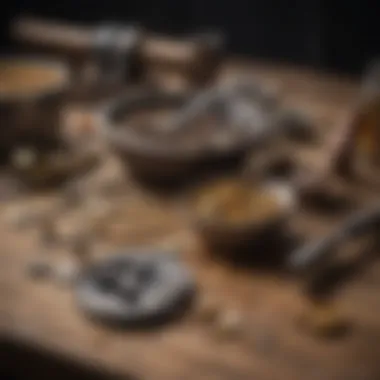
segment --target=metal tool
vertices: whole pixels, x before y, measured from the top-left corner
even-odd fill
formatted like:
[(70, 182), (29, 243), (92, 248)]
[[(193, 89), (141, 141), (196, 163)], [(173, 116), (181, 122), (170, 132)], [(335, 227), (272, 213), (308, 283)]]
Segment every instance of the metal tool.
[[(376, 237), (380, 229), (380, 203), (360, 211), (349, 217), (346, 221), (330, 234), (316, 241), (314, 241), (302, 247), (291, 255), (288, 262), (290, 269), (295, 272), (304, 274), (307, 283), (306, 288), (306, 293), (312, 297), (328, 297), (340, 286), (341, 286), (353, 276), (370, 265), (376, 257), (374, 253), (374, 244), (378, 243)], [(342, 266), (332, 266), (341, 245), (344, 243), (362, 237), (369, 237), (366, 245), (361, 247), (362, 251), (355, 260)]]
[(27, 44), (62, 53), (75, 62), (74, 66), (78, 66), (78, 62), (93, 60), (104, 68), (104, 59), (107, 58), (107, 68), (112, 57), (112, 65), (122, 66), (121, 62), (127, 63), (126, 68), (131, 75), (132, 62), (135, 58), (141, 70), (137, 70), (140, 74), (138, 79), (145, 77), (152, 67), (163, 67), (180, 72), (193, 84), (202, 85), (209, 82), (214, 76), (221, 60), (224, 40), (220, 33), (206, 33), (195, 35), (188, 35), (182, 38), (174, 38), (145, 32), (140, 27), (128, 25), (118, 25), (109, 23), (94, 27), (82, 25), (76, 25), (27, 17), (20, 17), (13, 23), (11, 32), (14, 38)]
[[(352, 176), (357, 168), (357, 164), (371, 165), (378, 165), (380, 161), (380, 60), (371, 62), (364, 74), (357, 103), (353, 106), (353, 112), (349, 115), (348, 119), (342, 127), (342, 130), (334, 150), (332, 162), (333, 170), (344, 176)], [(364, 169), (362, 165), (361, 169)]]
[(139, 248), (133, 249), (129, 248), (124, 251), (117, 253), (98, 263), (84, 270), (77, 283), (75, 291), (79, 308), (87, 315), (106, 324), (119, 325), (129, 327), (134, 326), (145, 326), (167, 321), (179, 313), (183, 312), (190, 302), (195, 291), (195, 285), (188, 269), (179, 262), (173, 254), (156, 250), (152, 248)]

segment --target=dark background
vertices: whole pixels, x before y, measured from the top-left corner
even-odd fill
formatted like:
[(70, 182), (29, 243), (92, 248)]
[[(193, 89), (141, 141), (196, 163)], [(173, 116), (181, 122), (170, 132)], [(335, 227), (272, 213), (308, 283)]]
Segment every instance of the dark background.
[(130, 1), (126, 0), (63, 0), (59, 1), (33, 0), (14, 0), (3, 5), (1, 13), (2, 23), (2, 47), (6, 46), (8, 21), (14, 16), (22, 12), (37, 16), (44, 16), (58, 19), (94, 22), (103, 20), (122, 21), (136, 21), (156, 31), (181, 33), (213, 28), (224, 31), (228, 37), (228, 48), (230, 52), (249, 55), (256, 58), (304, 64), (331, 71), (359, 74), (368, 60), (380, 54), (380, 33), (379, 29), (380, 1), (359, 1), (281, 0), (139, 0)]

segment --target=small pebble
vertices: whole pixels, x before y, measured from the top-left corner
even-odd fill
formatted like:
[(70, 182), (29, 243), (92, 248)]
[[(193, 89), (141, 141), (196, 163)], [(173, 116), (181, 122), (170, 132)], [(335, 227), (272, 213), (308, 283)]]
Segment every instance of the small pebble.
[(111, 203), (104, 199), (96, 196), (92, 196), (94, 197), (89, 197), (86, 201), (86, 211), (91, 218), (96, 218), (101, 217), (107, 213), (112, 207)]
[(315, 128), (311, 119), (308, 115), (302, 113), (295, 110), (289, 110), (280, 116), (280, 121), (284, 127), (286, 136), (292, 140), (302, 142), (310, 142), (315, 140), (316, 138)]
[(267, 118), (265, 112), (258, 106), (253, 106), (247, 101), (239, 100), (241, 101), (235, 101), (231, 106), (231, 115), (232, 121), (234, 126), (238, 128), (243, 132), (246, 132), (254, 135), (258, 135), (260, 133), (266, 128), (267, 124)]
[(96, 120), (94, 115), (91, 111), (75, 110), (67, 110), (64, 114), (63, 124), (62, 131), (62, 136), (65, 141), (72, 145), (77, 146), (90, 139), (96, 134)]
[(83, 195), (77, 183), (69, 183), (63, 190), (61, 194), (62, 194), (62, 199), (66, 207), (74, 207), (80, 204), (83, 200)]
[(276, 339), (274, 335), (270, 334), (264, 330), (260, 331), (257, 331), (257, 333), (254, 338), (255, 342), (255, 345), (258, 351), (264, 354), (269, 354), (273, 352), (276, 346)]
[(216, 321), (220, 310), (217, 303), (214, 299), (206, 297), (202, 297), (199, 302), (197, 310), (197, 314), (199, 318), (202, 322), (208, 323), (212, 323)]
[(58, 243), (59, 239), (56, 229), (55, 221), (48, 218), (44, 220), (43, 220), (41, 224), (41, 240), (43, 245), (49, 247), (57, 243)]
[(50, 263), (46, 260), (35, 260), (31, 262), (30, 262), (27, 267), (27, 271), (30, 276), (35, 279), (41, 279), (49, 277), (52, 273), (52, 267)]
[(100, 190), (101, 195), (109, 196), (110, 195), (117, 195), (121, 193), (125, 190), (123, 186), (124, 185), (123, 181), (118, 178), (116, 179), (112, 179), (106, 182), (101, 185)]
[(73, 253), (76, 257), (81, 263), (86, 263), (89, 258), (91, 247), (92, 238), (90, 234), (89, 233), (85, 233), (85, 234), (78, 236), (74, 237), (71, 243), (71, 249)]
[(5, 215), (6, 223), (13, 227), (17, 229), (21, 229), (26, 228), (31, 226), (35, 223), (38, 218), (35, 214), (35, 213), (29, 211), (23, 210), (14, 209), (10, 209)]
[(14, 167), (18, 169), (23, 169), (31, 167), (36, 161), (37, 157), (37, 153), (31, 148), (16, 148), (12, 154), (11, 161)]
[(53, 272), (54, 278), (55, 281), (60, 285), (64, 286), (68, 286), (72, 285), (75, 279), (76, 279), (79, 272), (79, 268), (77, 264), (75, 262), (71, 261), (64, 261), (57, 264), (56, 265)]
[(225, 339), (231, 339), (237, 337), (242, 331), (242, 318), (240, 314), (236, 311), (232, 310), (228, 310), (221, 314), (216, 322), (216, 333), (218, 338)]
[(334, 337), (340, 336), (346, 332), (348, 327), (346, 322), (339, 312), (331, 305), (312, 305), (305, 313), (300, 316), (299, 323), (300, 327), (309, 333), (316, 336), (325, 338)]

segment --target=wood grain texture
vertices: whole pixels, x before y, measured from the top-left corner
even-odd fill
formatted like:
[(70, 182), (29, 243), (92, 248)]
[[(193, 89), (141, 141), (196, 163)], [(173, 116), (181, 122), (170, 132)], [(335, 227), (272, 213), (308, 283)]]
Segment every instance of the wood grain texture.
[[(90, 323), (77, 311), (72, 295), (68, 289), (58, 287), (51, 283), (35, 282), (26, 276), (25, 267), (30, 259), (40, 251), (36, 230), (21, 232), (11, 227), (2, 216), (0, 219), (1, 262), (0, 293), (1, 330), (13, 341), (27, 342), (94, 367), (107, 369), (116, 374), (128, 375), (138, 379), (193, 380), (197, 379), (241, 380), (245, 379), (272, 380), (298, 379), (359, 380), (375, 380), (380, 378), (380, 266), (376, 265), (342, 291), (337, 301), (338, 306), (354, 325), (348, 336), (333, 341), (315, 338), (298, 330), (295, 320), (306, 303), (300, 292), (300, 283), (278, 272), (255, 267), (242, 269), (232, 268), (207, 257), (196, 238), (179, 215), (176, 202), (171, 200), (155, 201), (164, 212), (165, 217), (158, 215), (160, 229), (155, 222), (148, 223), (149, 208), (135, 206), (139, 196), (133, 190), (129, 196), (123, 196), (122, 206), (130, 209), (126, 222), (133, 232), (113, 241), (109, 234), (99, 237), (99, 250), (125, 243), (137, 244), (145, 242), (180, 248), (183, 260), (189, 264), (199, 284), (200, 292), (221, 301), (223, 308), (239, 310), (243, 317), (244, 333), (235, 340), (220, 340), (209, 327), (204, 326), (192, 312), (183, 319), (159, 331), (132, 333), (110, 331)], [(349, 82), (297, 69), (236, 63), (225, 67), (224, 77), (246, 72), (282, 86), (288, 102), (310, 112), (321, 127), (330, 132), (353, 101), (356, 87)], [(303, 236), (317, 236), (332, 227), (339, 217), (322, 217), (301, 211), (292, 222)], [(325, 153), (323, 147), (311, 160), (317, 167)], [(377, 195), (362, 189), (358, 193), (368, 201)], [(265, 256), (266, 252), (257, 251), (251, 255)], [(141, 225), (141, 234), (136, 233)]]

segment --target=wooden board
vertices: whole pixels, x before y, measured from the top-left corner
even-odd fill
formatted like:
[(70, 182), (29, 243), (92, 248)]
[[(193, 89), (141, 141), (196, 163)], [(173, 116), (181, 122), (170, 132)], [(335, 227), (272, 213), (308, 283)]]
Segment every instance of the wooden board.
[[(124, 244), (146, 243), (178, 248), (184, 260), (191, 267), (199, 285), (200, 293), (218, 300), (225, 309), (239, 310), (243, 318), (243, 335), (231, 340), (221, 340), (212, 329), (200, 322), (195, 313), (189, 313), (183, 320), (157, 331), (131, 333), (111, 331), (88, 322), (78, 311), (70, 290), (52, 283), (35, 282), (24, 273), (28, 262), (42, 249), (36, 229), (19, 230), (10, 224), (5, 205), (0, 215), (0, 238), (2, 243), (1, 264), (0, 320), (2, 332), (12, 341), (27, 343), (93, 367), (106, 369), (115, 374), (127, 375), (137, 379), (208, 379), (236, 379), (281, 380), (288, 379), (375, 380), (380, 378), (380, 265), (375, 265), (342, 292), (337, 301), (339, 308), (353, 322), (353, 329), (346, 337), (332, 341), (315, 338), (299, 331), (295, 321), (305, 302), (300, 293), (300, 283), (276, 271), (257, 268), (234, 269), (207, 258), (195, 236), (182, 217), (178, 205), (179, 199), (159, 200), (132, 186), (126, 186), (124, 194), (111, 197), (111, 202), (125, 208), (124, 229), (122, 233), (98, 237), (95, 255)], [(330, 129), (350, 106), (354, 98), (356, 86), (343, 79), (319, 75), (305, 70), (234, 63), (225, 67), (224, 78), (245, 72), (282, 85), (288, 104), (297, 105), (313, 115), (322, 128)], [(310, 215), (299, 215), (294, 224), (302, 228), (305, 236), (315, 236), (329, 230), (337, 218), (327, 218)], [(80, 211), (61, 217), (62, 231), (76, 230), (75, 223), (84, 224), (87, 213)], [(24, 207), (31, 209), (43, 207), (26, 198)], [(58, 260), (68, 256), (63, 248), (52, 254)], [(56, 201), (53, 195), (50, 199), (44, 198), (41, 202), (49, 207)], [(101, 208), (100, 203), (93, 204), (87, 210)], [(252, 252), (254, 256), (264, 252)]]

